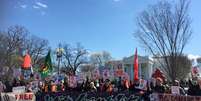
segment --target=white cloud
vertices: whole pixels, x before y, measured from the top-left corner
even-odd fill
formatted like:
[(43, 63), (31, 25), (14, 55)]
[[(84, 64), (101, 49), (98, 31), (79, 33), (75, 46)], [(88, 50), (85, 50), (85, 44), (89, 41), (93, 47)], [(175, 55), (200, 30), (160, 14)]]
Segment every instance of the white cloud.
[(112, 0), (115, 2), (119, 2), (121, 0)]
[(35, 9), (39, 9), (40, 7), (36, 5), (33, 5), (34, 10)]
[(27, 8), (27, 5), (20, 5), (20, 7), (24, 9)]
[(36, 2), (36, 5), (42, 7), (42, 8), (46, 8), (49, 7), (45, 4), (40, 2)]
[(188, 58), (191, 59), (197, 59), (197, 58), (201, 57), (201, 56), (198, 55), (188, 54)]

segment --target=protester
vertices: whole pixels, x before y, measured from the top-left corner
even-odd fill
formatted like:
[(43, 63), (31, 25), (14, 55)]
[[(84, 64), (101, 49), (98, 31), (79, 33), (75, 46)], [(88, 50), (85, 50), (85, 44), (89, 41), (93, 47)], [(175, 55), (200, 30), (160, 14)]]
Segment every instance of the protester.
[(128, 79), (126, 79), (122, 82), (124, 82), (124, 87), (123, 85), (124, 90), (127, 90), (125, 91), (129, 90), (130, 84)]
[(9, 82), (7, 79), (5, 82), (6, 89), (5, 92), (12, 92), (12, 88), (14, 86), (10, 83), (12, 82)]
[[(189, 84), (188, 95), (195, 96), (201, 96), (201, 88), (198, 83), (199, 83), (197, 79), (192, 79), (194, 80), (189, 80)], [(200, 82), (200, 84), (201, 84), (201, 83)]]
[(96, 80), (95, 82), (95, 86), (97, 89), (97, 91), (100, 91), (100, 87), (99, 80)]
[(156, 84), (153, 88), (153, 92), (156, 93), (165, 93), (165, 88), (163, 84), (163, 80), (161, 78), (157, 78), (156, 80)]
[(0, 83), (0, 93), (4, 92), (6, 88), (6, 87), (2, 82), (1, 80)]
[(29, 82), (26, 87), (27, 88), (27, 92), (32, 92), (33, 90), (32, 84), (33, 83)]
[(198, 79), (199, 90), (198, 88), (197, 91), (197, 95), (200, 96), (201, 96), (201, 79)]
[(51, 84), (51, 92), (55, 92), (53, 93), (57, 92), (57, 87), (58, 87), (53, 81)]
[(143, 91), (144, 90), (140, 89), (139, 85), (140, 87), (140, 83), (139, 79), (135, 80), (134, 82), (130, 87), (130, 91), (132, 91), (134, 93), (139, 95), (139, 94), (143, 92)]
[(113, 86), (110, 80), (108, 79), (106, 79), (105, 84), (103, 86), (102, 91), (110, 93), (113, 91)]
[(48, 93), (50, 90), (50, 86), (48, 82), (49, 81), (45, 81), (45, 83), (43, 85), (43, 92)]
[(61, 86), (61, 91), (64, 92), (65, 90), (64, 81), (62, 79)]
[(96, 89), (94, 82), (92, 82), (90, 83), (90, 87), (89, 91), (92, 92), (96, 92), (97, 91), (97, 87)]
[(170, 85), (168, 83), (167, 79), (164, 79), (163, 86), (164, 84), (165, 89), (165, 93), (171, 93)]
[[(135, 96), (140, 96), (140, 100), (147, 101), (149, 101), (150, 96), (149, 95), (153, 93), (168, 94), (185, 95), (197, 96), (201, 96), (201, 79), (197, 78), (193, 78), (192, 80), (189, 80), (189, 83), (182, 84), (182, 87), (178, 80), (174, 80), (174, 82), (170, 83), (167, 79), (156, 77), (158, 78), (153, 78), (149, 80), (146, 80), (142, 78), (133, 80), (129, 80), (128, 78), (121, 77), (117, 77), (114, 79), (105, 79), (101, 78), (98, 80), (92, 79), (87, 77), (86, 80), (80, 81), (76, 84), (75, 88), (70, 86), (71, 81), (67, 79), (69, 78), (63, 78), (62, 80), (58, 81), (54, 79), (47, 79), (46, 78), (44, 82), (36, 81), (37, 85), (30, 80), (31, 81), (26, 81), (22, 79), (18, 80), (20, 79), (15, 78), (11, 83), (7, 82), (5, 82), (5, 86), (0, 80), (0, 93), (8, 91), (11, 92), (13, 87), (22, 86), (26, 86), (26, 91), (29, 92), (40, 93), (44, 94), (51, 93), (53, 94), (58, 93), (67, 93), (72, 92), (79, 93), (84, 92), (92, 94), (95, 93), (100, 93), (104, 95), (107, 94), (115, 94), (121, 92), (132, 94), (137, 95)], [(179, 88), (179, 93), (172, 93), (172, 90), (178, 91)], [(184, 87), (188, 87), (188, 91), (186, 92), (185, 93)], [(33, 92), (35, 91), (32, 89), (37, 89), (37, 91)], [(172, 88), (176, 87), (176, 90)]]
[[(64, 78), (64, 84), (63, 82), (64, 87), (64, 91), (67, 92), (69, 89), (68, 84), (69, 86), (67, 77)], [(84, 85), (84, 82), (83, 83)]]
[(58, 80), (56, 85), (54, 82), (53, 86), (54, 84), (56, 86), (55, 90), (57, 91), (54, 92), (58, 91), (56, 92), (61, 92), (62, 90), (62, 83), (59, 81)]
[(181, 85), (180, 84), (178, 80), (174, 80), (174, 82), (173, 86), (175, 86), (179, 87), (179, 91), (180, 95), (185, 95), (186, 94), (183, 88), (179, 86)]
[(123, 85), (121, 76), (120, 78), (119, 76), (117, 85), (118, 91), (122, 91), (123, 89)]

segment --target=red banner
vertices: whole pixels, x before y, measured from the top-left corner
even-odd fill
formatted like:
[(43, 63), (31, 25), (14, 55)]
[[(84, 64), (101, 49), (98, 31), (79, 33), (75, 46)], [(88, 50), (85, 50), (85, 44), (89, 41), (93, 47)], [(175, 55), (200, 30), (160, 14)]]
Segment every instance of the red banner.
[(134, 59), (134, 80), (138, 80), (139, 79), (138, 76), (138, 61), (137, 48), (136, 49)]

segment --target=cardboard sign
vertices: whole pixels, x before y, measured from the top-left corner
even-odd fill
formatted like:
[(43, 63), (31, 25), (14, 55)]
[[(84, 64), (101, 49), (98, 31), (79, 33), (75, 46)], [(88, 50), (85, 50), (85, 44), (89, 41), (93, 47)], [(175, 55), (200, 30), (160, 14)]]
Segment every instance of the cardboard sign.
[(16, 87), (13, 87), (12, 90), (13, 93), (25, 93), (25, 86), (20, 86)]
[(171, 86), (171, 92), (172, 94), (176, 94), (177, 95), (178, 94), (179, 96), (180, 92), (179, 88), (181, 87), (178, 86)]

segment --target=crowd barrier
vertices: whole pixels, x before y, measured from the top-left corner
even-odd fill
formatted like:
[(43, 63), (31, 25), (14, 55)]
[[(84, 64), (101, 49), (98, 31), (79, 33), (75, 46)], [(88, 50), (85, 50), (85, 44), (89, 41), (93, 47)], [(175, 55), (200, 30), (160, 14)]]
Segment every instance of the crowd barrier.
[(180, 95), (166, 94), (159, 94), (155, 93), (148, 96), (148, 99), (147, 98), (145, 99), (146, 96), (136, 95), (135, 93), (126, 91), (128, 92), (118, 92), (110, 94), (108, 93), (80, 93), (76, 92), (66, 93), (42, 93), (38, 95), (40, 96), (36, 96), (37, 101), (141, 101), (143, 98), (143, 101), (148, 101), (146, 100), (155, 101), (201, 101), (201, 96), (184, 96)]
[(45, 93), (37, 94), (36, 97), (37, 101), (140, 101), (140, 96), (138, 96), (135, 94), (127, 92), (121, 92), (109, 94), (110, 93), (90, 93), (85, 92), (81, 93), (77, 92), (68, 92), (66, 93)]
[[(19, 93), (21, 94), (13, 93), (1, 93), (1, 101), (140, 101), (142, 100), (144, 96), (137, 95), (131, 92), (119, 92), (108, 94), (110, 93), (93, 93), (85, 92), (81, 93), (72, 91), (74, 92), (68, 92), (46, 93), (36, 93), (38, 94), (30, 93)], [(156, 93), (150, 95), (150, 101), (201, 101), (201, 96), (186, 96), (167, 94), (156, 94)], [(148, 100), (143, 100), (146, 101)]]

